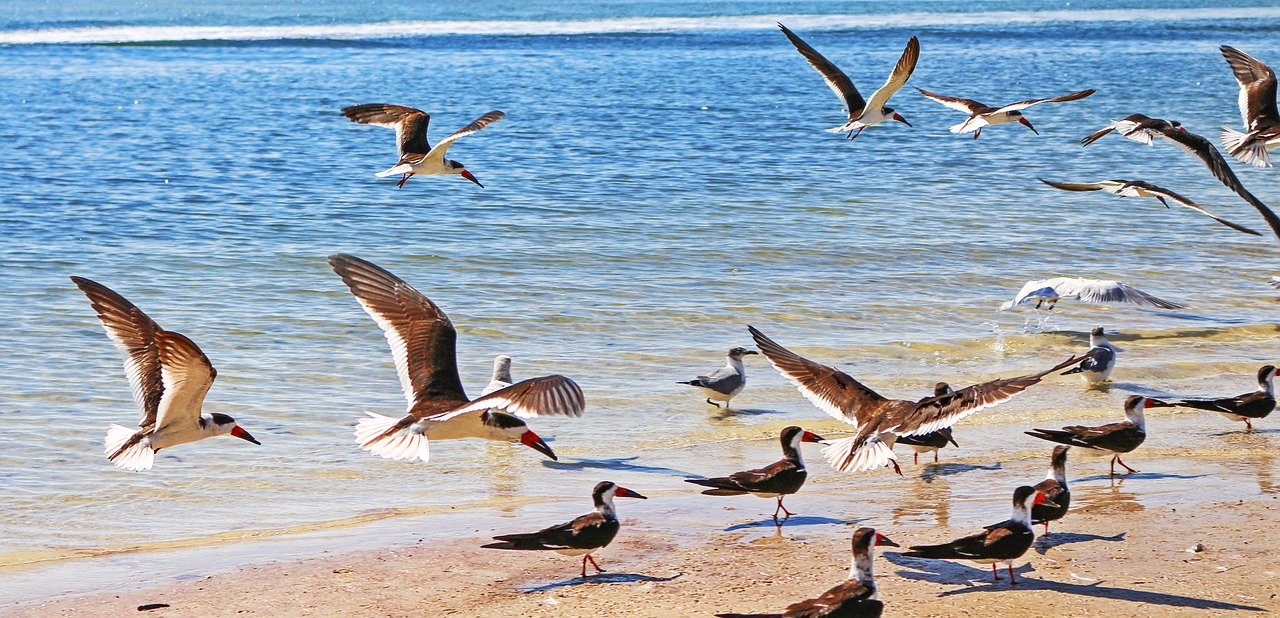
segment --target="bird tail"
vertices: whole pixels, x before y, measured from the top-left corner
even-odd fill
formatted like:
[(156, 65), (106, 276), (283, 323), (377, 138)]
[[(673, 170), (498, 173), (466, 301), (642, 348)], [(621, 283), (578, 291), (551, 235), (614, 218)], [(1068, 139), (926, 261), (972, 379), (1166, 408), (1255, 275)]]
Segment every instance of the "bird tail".
[(847, 132), (853, 130), (851, 126), (852, 122), (843, 125), (826, 129), (826, 132), (835, 133), (842, 133)]
[(535, 550), (548, 549), (545, 545), (538, 540), (536, 533), (524, 533), (520, 534), (503, 535), (492, 537), (499, 542), (486, 544), (481, 546), (482, 548), (499, 549), (524, 550)]
[(705, 495), (721, 496), (742, 495), (749, 492), (742, 489), (740, 485), (727, 478), (713, 478), (711, 479), (685, 479), (685, 482), (697, 485), (714, 488), (701, 492)]
[(400, 164), (381, 172), (375, 173), (375, 176), (380, 178), (390, 176), (396, 174), (404, 174), (412, 172), (412, 165), (406, 164)]
[(153, 465), (155, 452), (145, 438), (145, 432), (121, 426), (117, 424), (111, 424), (104, 440), (104, 452), (107, 456), (116, 466), (127, 470), (138, 471), (151, 469)]
[(1216, 400), (1194, 400), (1184, 399), (1175, 403), (1176, 406), (1188, 407), (1198, 409), (1217, 412), (1222, 412), (1223, 410)]
[(822, 452), (828, 463), (838, 470), (845, 472), (856, 472), (878, 468), (890, 465), (897, 461), (890, 446), (876, 436), (862, 442), (860, 434), (841, 439), (825, 442), (825, 446)]
[(900, 554), (905, 557), (939, 559), (947, 559), (966, 558), (971, 556), (964, 556), (960, 554), (949, 544), (941, 544), (943, 545), (920, 546), (911, 546), (907, 552)]
[(1083, 365), (1080, 365), (1073, 368), (1067, 370), (1058, 375), (1070, 375), (1080, 373), (1084, 371)]
[(1114, 126), (1109, 126), (1080, 140), (1083, 147), (1087, 147), (1102, 137), (1112, 132), (1115, 128)]
[(1264, 140), (1251, 139), (1253, 135), (1223, 127), (1221, 131), (1221, 141), (1229, 154), (1246, 163), (1260, 167), (1272, 167)]
[(1056, 430), (1034, 429), (1035, 430), (1024, 432), (1028, 435), (1053, 442), (1074, 446), (1081, 446), (1088, 447), (1089, 445), (1082, 443), (1071, 433), (1066, 431)]
[(423, 430), (418, 423), (410, 423), (396, 431), (392, 431), (401, 420), (382, 415), (366, 410), (368, 417), (358, 422), (354, 433), (362, 449), (367, 450), (384, 458), (398, 460), (403, 459), (429, 461), (429, 442)]
[(689, 381), (678, 381), (677, 384), (689, 385), (694, 386), (701, 386), (700, 382), (696, 380)]

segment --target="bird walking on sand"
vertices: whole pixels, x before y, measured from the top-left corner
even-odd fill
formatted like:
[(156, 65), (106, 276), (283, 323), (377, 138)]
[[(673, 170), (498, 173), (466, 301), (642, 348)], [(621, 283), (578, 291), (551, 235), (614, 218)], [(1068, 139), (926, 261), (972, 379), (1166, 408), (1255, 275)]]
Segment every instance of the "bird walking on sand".
[(518, 550), (552, 551), (569, 556), (582, 556), (582, 566), (581, 577), (585, 579), (588, 560), (598, 573), (604, 572), (591, 555), (610, 544), (620, 529), (620, 525), (613, 500), (616, 496), (646, 499), (643, 495), (609, 481), (603, 481), (594, 486), (593, 495), (594, 511), (578, 517), (569, 522), (531, 533), (502, 535), (493, 537), (498, 543), (483, 544), (482, 548)]
[(1221, 131), (1222, 144), (1232, 156), (1244, 162), (1261, 167), (1271, 167), (1268, 150), (1280, 146), (1280, 111), (1277, 107), (1277, 82), (1275, 74), (1270, 67), (1246, 53), (1224, 44), (1220, 50), (1231, 68), (1240, 87), (1238, 102), (1246, 132), (1235, 131), (1224, 127)]
[(396, 187), (401, 188), (412, 175), (450, 174), (459, 175), (483, 188), (477, 178), (460, 162), (444, 158), (447, 151), (454, 141), (477, 132), (504, 117), (504, 111), (491, 111), (481, 116), (468, 125), (445, 137), (432, 148), (426, 138), (430, 115), (420, 110), (406, 106), (386, 104), (363, 104), (344, 108), (340, 111), (347, 118), (358, 123), (391, 128), (396, 131), (399, 159), (396, 165), (374, 175), (378, 177), (403, 174)]
[(1153, 118), (1140, 114), (1133, 114), (1123, 119), (1113, 121), (1106, 127), (1101, 130), (1087, 136), (1081, 140), (1082, 145), (1087, 147), (1102, 137), (1114, 131), (1128, 139), (1149, 145), (1153, 145), (1153, 138), (1161, 134), (1165, 129), (1178, 129), (1182, 126), (1180, 122)]
[(257, 444), (261, 444), (228, 415), (216, 413), (206, 417), (201, 414), (204, 399), (217, 374), (208, 358), (193, 341), (180, 333), (164, 330), (139, 308), (119, 294), (92, 280), (73, 276), (72, 280), (89, 299), (109, 337), (124, 356), (124, 366), (134, 399), (142, 414), (138, 431), (112, 423), (104, 440), (104, 453), (117, 467), (134, 471), (147, 470), (153, 466), (155, 453), (161, 449), (226, 434)]
[(1035, 309), (1039, 310), (1044, 303), (1048, 302), (1047, 310), (1052, 310), (1058, 301), (1063, 298), (1074, 298), (1087, 303), (1125, 303), (1164, 309), (1181, 309), (1184, 305), (1160, 299), (1122, 282), (1111, 280), (1097, 280), (1074, 277), (1027, 281), (1012, 301), (1007, 301), (1001, 305), (1000, 310), (1006, 310), (1036, 301)]
[(1264, 365), (1257, 372), (1258, 390), (1238, 396), (1215, 399), (1185, 399), (1178, 401), (1174, 405), (1216, 412), (1230, 420), (1238, 422), (1245, 421), (1247, 430), (1253, 430), (1251, 420), (1266, 418), (1274, 409), (1276, 405), (1273, 383), (1277, 368), (1271, 365)]
[(763, 498), (777, 498), (777, 507), (773, 516), (774, 522), (778, 524), (778, 512), (785, 513), (784, 521), (793, 514), (783, 506), (783, 498), (799, 491), (808, 476), (800, 450), (800, 444), (804, 442), (820, 443), (824, 438), (797, 426), (790, 426), (783, 429), (779, 435), (784, 458), (763, 468), (733, 473), (729, 476), (706, 479), (685, 479), (685, 482), (712, 488), (701, 492), (705, 495), (724, 496), (751, 494)]
[(1244, 233), (1261, 236), (1259, 232), (1247, 227), (1234, 223), (1215, 214), (1186, 197), (1172, 191), (1144, 181), (1111, 180), (1087, 183), (1069, 183), (1053, 182), (1038, 178), (1044, 184), (1063, 190), (1080, 192), (1101, 190), (1122, 197), (1153, 197), (1160, 201), (1166, 208), (1170, 208), (1167, 200), (1171, 200), (1178, 204), (1194, 210), (1211, 218), (1223, 225)]
[(721, 406), (715, 401), (724, 402), (724, 408), (728, 409), (730, 400), (742, 392), (745, 386), (745, 370), (742, 358), (746, 355), (755, 355), (760, 353), (739, 346), (730, 349), (727, 353), (727, 365), (708, 375), (698, 376), (694, 380), (677, 382), (679, 384), (691, 385), (700, 389), (707, 397), (706, 402), (718, 408)]
[(1121, 461), (1120, 455), (1134, 450), (1145, 441), (1146, 431), (1144, 409), (1152, 407), (1170, 407), (1174, 405), (1152, 398), (1134, 395), (1127, 398), (1124, 405), (1126, 421), (1096, 427), (1068, 426), (1060, 430), (1035, 429), (1024, 433), (1034, 437), (1066, 445), (1108, 451), (1115, 453), (1111, 461), (1110, 475), (1115, 477), (1115, 466), (1117, 462), (1130, 473), (1138, 472)]
[(1117, 351), (1106, 338), (1103, 327), (1099, 326), (1092, 329), (1090, 333), (1090, 351), (1098, 351), (1095, 355), (1076, 366), (1064, 372), (1060, 375), (1080, 374), (1087, 383), (1097, 383), (1107, 381), (1115, 365)]
[(865, 128), (891, 119), (912, 126), (892, 108), (886, 106), (889, 99), (908, 81), (918, 61), (920, 50), (918, 39), (914, 36), (910, 38), (891, 74), (883, 85), (871, 95), (870, 100), (864, 100), (852, 81), (846, 74), (785, 26), (779, 23), (778, 26), (800, 53), (820, 75), (845, 106), (849, 119), (845, 124), (827, 130), (834, 133), (848, 132), (851, 140), (856, 138)]
[(985, 126), (1017, 122), (1026, 126), (1039, 136), (1038, 132), (1020, 110), (1042, 103), (1071, 101), (1085, 98), (1093, 94), (1096, 90), (1090, 89), (1055, 97), (1028, 100), (1009, 104), (999, 107), (994, 107), (969, 99), (942, 95), (916, 88), (923, 95), (949, 108), (969, 114), (969, 118), (963, 122), (949, 128), (952, 133), (974, 133), (974, 139), (978, 138)]
[(982, 532), (943, 544), (927, 546), (911, 546), (910, 551), (902, 553), (904, 557), (959, 560), (967, 560), (981, 564), (991, 564), (994, 581), (999, 581), (996, 564), (1002, 562), (1007, 564), (1011, 586), (1016, 584), (1012, 562), (1023, 556), (1034, 540), (1031, 511), (1034, 505), (1058, 506), (1030, 486), (1023, 486), (1016, 489), (1013, 496), (1013, 511), (1010, 519), (988, 527)]
[[(958, 448), (958, 444), (954, 441), (952, 428), (948, 427), (927, 434), (908, 436), (899, 436), (896, 443), (909, 446), (913, 452), (913, 463), (918, 465), (918, 454), (933, 452), (935, 459), (934, 463), (938, 463), (938, 451), (950, 444)], [(955, 392), (946, 382), (940, 382), (935, 385), (933, 397), (940, 397)]]

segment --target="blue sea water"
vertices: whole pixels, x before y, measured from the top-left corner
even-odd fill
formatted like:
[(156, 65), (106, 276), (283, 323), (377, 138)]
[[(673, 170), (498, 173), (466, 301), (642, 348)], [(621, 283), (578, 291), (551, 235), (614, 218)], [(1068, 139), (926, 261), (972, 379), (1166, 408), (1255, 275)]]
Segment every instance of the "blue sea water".
[[(916, 397), (938, 379), (977, 381), (1046, 367), (1083, 347), (1089, 327), (1103, 323), (1125, 349), (1112, 391), (1082, 393), (1075, 380), (1058, 379), (973, 424), (988, 427), (990, 457), (1039, 457), (1037, 446), (999, 437), (1030, 418), (1112, 418), (1129, 392), (1224, 394), (1246, 390), (1258, 365), (1276, 358), (1276, 242), (1255, 212), (1213, 179), (1198, 161), (1164, 142), (1148, 147), (1111, 136), (1084, 150), (1077, 139), (1130, 112), (1177, 119), (1204, 136), (1239, 124), (1235, 82), (1216, 48), (1226, 43), (1280, 65), (1280, 11), (1266, 2), (929, 2), (911, 6), (861, 2), (471, 2), (465, 3), (47, 2), (8, 0), (0, 18), (0, 362), (0, 581), (38, 580), (34, 565), (82, 564), (93, 555), (186, 542), (206, 548), (222, 535), (297, 528), (466, 503), (468, 515), (434, 515), (429, 527), (453, 531), (502, 504), (504, 517), (576, 500), (603, 474), (631, 485), (679, 490), (679, 472), (708, 473), (769, 457), (780, 424), (824, 419), (762, 361), (749, 360), (750, 385), (737, 403), (763, 414), (717, 415), (677, 381), (713, 369), (729, 346), (748, 344), (747, 323), (818, 361), (839, 366), (889, 396)], [(404, 406), (384, 338), (328, 268), (324, 257), (341, 250), (393, 270), (442, 306), (457, 326), (464, 382), (478, 394), (494, 354), (513, 355), (517, 377), (562, 372), (584, 386), (589, 412), (579, 420), (538, 419), (532, 424), (568, 461), (637, 457), (642, 464), (550, 467), (522, 447), (464, 442), (437, 444), (430, 464), (389, 463), (358, 450), (349, 431), (363, 408), (394, 415)], [(116, 471), (100, 453), (107, 423), (128, 424), (135, 414), (118, 357), (69, 275), (90, 277), (124, 294), (160, 323), (197, 341), (220, 372), (205, 409), (234, 415), (263, 445), (220, 439), (174, 448), (145, 475)], [(1096, 87), (1088, 100), (1027, 109), (1041, 136), (1016, 125), (989, 128), (978, 141), (946, 131), (963, 117), (905, 88), (891, 102), (913, 125), (873, 126), (852, 142), (822, 130), (842, 123), (841, 106), (773, 25), (780, 19), (844, 69), (867, 95), (880, 84), (910, 36), (919, 36), (923, 53), (910, 85), (996, 104)], [(347, 122), (337, 110), (366, 101), (401, 103), (431, 112), (433, 140), (496, 108), (508, 117), (450, 149), (487, 187), (453, 177), (414, 177), (402, 189), (372, 174), (395, 163), (391, 131)], [(1061, 275), (1119, 279), (1190, 307), (1179, 314), (1063, 303), (1052, 315), (994, 311), (1027, 280)], [(1152, 201), (1058, 192), (1034, 178), (1069, 181), (1132, 178), (1166, 186), (1265, 234), (1246, 237), (1185, 209), (1167, 210)], [(1276, 170), (1234, 166), (1244, 183), (1265, 202), (1280, 204)], [(78, 588), (59, 582), (0, 594), (5, 601)], [(692, 446), (743, 443), (721, 454)], [(840, 487), (851, 480), (828, 470), (823, 481)]]

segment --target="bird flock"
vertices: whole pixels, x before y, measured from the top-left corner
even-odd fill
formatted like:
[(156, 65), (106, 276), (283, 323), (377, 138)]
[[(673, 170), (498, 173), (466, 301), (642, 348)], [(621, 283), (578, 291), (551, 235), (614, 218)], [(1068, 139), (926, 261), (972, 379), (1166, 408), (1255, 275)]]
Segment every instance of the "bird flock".
[[(792, 514), (782, 501), (802, 488), (807, 474), (801, 450), (803, 443), (822, 443), (825, 460), (835, 469), (849, 473), (888, 467), (902, 475), (893, 447), (902, 442), (918, 455), (957, 445), (951, 428), (968, 416), (1003, 403), (1055, 373), (1080, 374), (1088, 384), (1109, 381), (1119, 351), (1107, 341), (1102, 326), (1092, 330), (1089, 350), (1036, 373), (991, 380), (955, 390), (944, 381), (920, 400), (886, 398), (844, 372), (796, 354), (751, 325), (746, 327), (759, 352), (739, 346), (728, 349), (726, 367), (681, 383), (697, 388), (710, 406), (727, 408), (746, 386), (744, 356), (760, 354), (814, 406), (852, 427), (851, 435), (830, 441), (798, 426), (785, 427), (779, 437), (784, 459), (763, 467), (718, 477), (685, 479), (712, 496), (750, 495), (777, 500), (773, 518), (779, 529)], [(582, 417), (587, 403), (581, 387), (567, 376), (549, 375), (514, 381), (508, 355), (495, 358), (492, 383), (474, 400), (465, 394), (458, 372), (455, 327), (442, 309), (403, 279), (372, 262), (344, 253), (328, 257), (333, 271), (386, 336), (407, 405), (402, 417), (369, 412), (354, 424), (358, 447), (385, 459), (430, 461), (430, 441), (469, 438), (519, 443), (555, 460), (555, 452), (525, 421), (546, 416)], [(124, 359), (125, 373), (141, 417), (137, 430), (112, 423), (104, 440), (104, 455), (117, 467), (138, 472), (152, 468), (157, 450), (227, 434), (260, 445), (250, 433), (225, 414), (202, 415), (203, 402), (218, 373), (196, 343), (179, 333), (164, 329), (132, 302), (100, 283), (72, 276)], [(1026, 431), (1027, 435), (1056, 443), (1045, 481), (1013, 490), (1011, 517), (972, 535), (941, 544), (912, 546), (904, 556), (928, 559), (962, 559), (990, 565), (1006, 564), (1013, 585), (1013, 562), (1022, 557), (1035, 539), (1033, 526), (1063, 519), (1071, 502), (1064, 465), (1072, 446), (1114, 452), (1110, 468), (1135, 472), (1119, 458), (1140, 446), (1146, 437), (1146, 408), (1180, 406), (1216, 412), (1249, 428), (1274, 410), (1274, 365), (1259, 368), (1256, 391), (1232, 397), (1167, 401), (1134, 394), (1124, 401), (1125, 421), (1096, 427), (1074, 426)], [(432, 145), (427, 141), (429, 114), (403, 105), (361, 104), (340, 110), (350, 121), (395, 129), (398, 160), (376, 177), (399, 176), (398, 188), (414, 175), (456, 174), (484, 188), (465, 164), (444, 157), (453, 143), (504, 118), (503, 111), (490, 111)], [(1252, 166), (1271, 167), (1268, 150), (1280, 145), (1275, 75), (1267, 65), (1238, 49), (1222, 45), (1221, 52), (1239, 84), (1244, 131), (1222, 128), (1221, 142), (1229, 155)], [(783, 34), (833, 91), (847, 110), (847, 122), (828, 130), (856, 139), (868, 128), (890, 120), (913, 126), (887, 103), (908, 82), (921, 56), (920, 39), (911, 36), (885, 84), (865, 99), (845, 73), (796, 34), (779, 23)], [(587, 577), (587, 563), (602, 571), (591, 554), (611, 543), (620, 528), (614, 498), (646, 498), (635, 491), (604, 480), (592, 489), (593, 511), (569, 522), (529, 533), (499, 535), (485, 549), (553, 551), (582, 558), (581, 577)], [(1112, 133), (1149, 145), (1167, 140), (1199, 158), (1216, 178), (1254, 207), (1280, 239), (1280, 218), (1243, 186), (1215, 145), (1176, 122), (1133, 113), (1080, 140), (1085, 147)], [(869, 527), (853, 532), (850, 578), (819, 597), (789, 606), (780, 616), (879, 616), (883, 610), (872, 574), (873, 547), (898, 545)], [(1116, 281), (1056, 278), (1029, 282), (1002, 309), (1032, 305), (1050, 310), (1061, 297), (1087, 302), (1122, 302), (1168, 310), (1184, 307)], [(1022, 111), (1039, 104), (1076, 101), (1095, 94), (1093, 89), (995, 106), (915, 88), (921, 95), (968, 116), (949, 130), (978, 138), (987, 126), (1017, 123), (1039, 133)], [(1222, 218), (1180, 194), (1142, 180), (1040, 181), (1066, 191), (1104, 191), (1123, 197), (1154, 197), (1168, 208), (1170, 200), (1245, 234), (1261, 233)]]

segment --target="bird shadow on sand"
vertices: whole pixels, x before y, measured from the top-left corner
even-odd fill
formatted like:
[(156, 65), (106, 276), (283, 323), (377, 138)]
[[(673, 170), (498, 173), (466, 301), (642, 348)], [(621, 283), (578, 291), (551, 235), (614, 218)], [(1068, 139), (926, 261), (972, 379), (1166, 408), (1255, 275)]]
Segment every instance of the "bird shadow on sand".
[(938, 478), (947, 477), (971, 471), (979, 470), (986, 471), (993, 471), (1002, 469), (1002, 464), (998, 463), (984, 466), (980, 465), (957, 463), (928, 463), (923, 466), (924, 468), (920, 474), (920, 479), (927, 483), (931, 483)]
[(586, 584), (616, 584), (654, 582), (668, 582), (680, 577), (683, 573), (676, 573), (668, 577), (658, 577), (641, 574), (605, 572), (585, 577), (578, 577), (529, 588), (520, 587), (516, 588), (525, 593), (540, 593), (567, 587), (578, 586)]
[(770, 517), (751, 522), (735, 524), (724, 529), (725, 532), (768, 527), (781, 529), (799, 526), (826, 525), (854, 525), (866, 521), (867, 518), (845, 520), (816, 516), (796, 515), (784, 520), (778, 520), (780, 524), (775, 524), (774, 520)]
[(1032, 547), (1038, 554), (1043, 555), (1050, 549), (1064, 545), (1093, 541), (1124, 542), (1127, 532), (1123, 532), (1113, 536), (1109, 536), (1064, 532), (1054, 532), (1046, 535), (1040, 535), (1036, 537)]
[(1209, 322), (1221, 324), (1237, 324), (1244, 323), (1245, 319), (1237, 318), (1215, 317), (1192, 314), (1163, 311), (1159, 311), (1147, 309), (1139, 309), (1138, 311), (1158, 316), (1191, 321)]
[(1260, 434), (1264, 435), (1273, 434), (1280, 434), (1280, 429), (1257, 429), (1249, 430), (1242, 428), (1240, 429), (1230, 430), (1218, 433), (1207, 434), (1207, 437), (1243, 436), (1256, 435)]
[(754, 409), (750, 408), (744, 409), (721, 408), (712, 415), (715, 420), (725, 420), (737, 417), (745, 417), (781, 413), (781, 411), (769, 409)]
[(545, 467), (561, 470), (605, 469), (611, 470), (681, 476), (686, 477), (699, 477), (698, 474), (671, 468), (628, 463), (639, 459), (636, 456), (621, 458), (597, 459), (582, 459), (570, 460), (562, 459), (558, 461), (542, 460), (541, 464)]
[(1109, 480), (1117, 484), (1117, 485), (1126, 480), (1194, 479), (1208, 476), (1204, 474), (1186, 475), (1168, 473), (1150, 472), (1139, 472), (1124, 474), (1118, 474), (1114, 476), (1107, 474), (1101, 474), (1085, 477), (1081, 477), (1071, 480), (1074, 483)]

